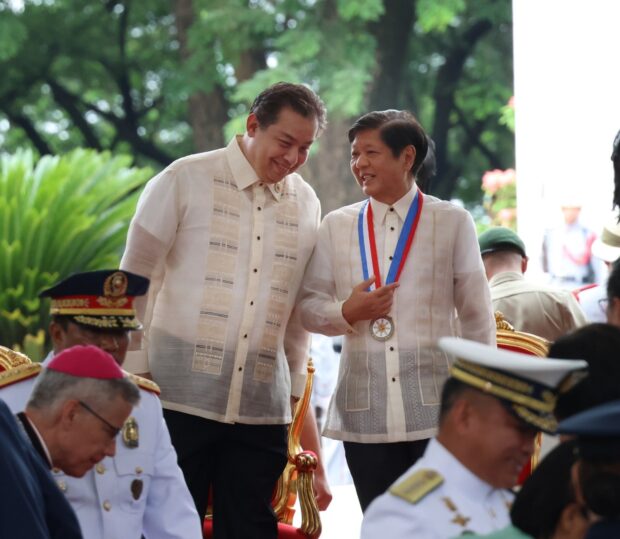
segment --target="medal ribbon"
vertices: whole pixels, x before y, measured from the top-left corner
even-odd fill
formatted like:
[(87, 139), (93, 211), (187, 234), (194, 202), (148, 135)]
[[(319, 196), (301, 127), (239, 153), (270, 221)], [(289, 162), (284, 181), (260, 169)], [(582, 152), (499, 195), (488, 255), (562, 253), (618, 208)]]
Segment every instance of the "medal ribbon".
[[(378, 289), (381, 285), (381, 279), (374, 230), (372, 207), (368, 199), (360, 210), (358, 217), (358, 238), (360, 249), (363, 277), (365, 281), (369, 278), (368, 259), (371, 259), (375, 281), (368, 290)], [(404, 266), (417, 228), (423, 205), (423, 200), (418, 189), (414, 198), (409, 208), (397, 242), (396, 250), (389, 268), (385, 284), (397, 282)]]

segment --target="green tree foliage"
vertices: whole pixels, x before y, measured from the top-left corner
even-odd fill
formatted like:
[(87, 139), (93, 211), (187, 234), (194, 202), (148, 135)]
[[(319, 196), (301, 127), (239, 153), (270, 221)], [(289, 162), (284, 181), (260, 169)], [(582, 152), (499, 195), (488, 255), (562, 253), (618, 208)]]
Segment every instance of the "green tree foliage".
[(361, 196), (349, 173), (346, 128), (355, 117), (369, 110), (404, 107), (415, 112), (436, 142), (438, 175), (430, 192), (445, 198), (457, 196), (473, 203), (481, 201), (480, 178), (485, 170), (514, 166), (513, 134), (499, 116), (512, 91), (511, 3), (507, 0), (139, 0), (25, 0), (23, 11), (0, 10), (0, 40), (0, 140), (9, 151), (27, 143), (42, 153), (58, 153), (78, 145), (131, 153), (136, 161), (161, 167), (183, 154), (219, 147), (240, 125), (252, 98), (269, 83), (283, 79), (307, 82), (321, 94), (330, 111), (330, 126), (316, 148), (305, 173), (318, 190), (326, 211)]
[[(31, 150), (20, 151), (12, 155), (4, 154), (0, 160), (0, 327), (2, 344), (19, 348), (28, 334), (35, 334), (47, 325), (49, 305), (37, 298), (40, 291), (74, 272), (117, 267), (125, 240), (129, 221), (134, 211), (138, 194), (137, 188), (152, 174), (149, 169), (129, 168), (130, 160), (127, 156), (112, 157), (109, 152), (100, 153), (90, 150), (79, 149), (62, 156), (47, 156), (37, 161)], [(32, 342), (32, 337), (24, 343)]]

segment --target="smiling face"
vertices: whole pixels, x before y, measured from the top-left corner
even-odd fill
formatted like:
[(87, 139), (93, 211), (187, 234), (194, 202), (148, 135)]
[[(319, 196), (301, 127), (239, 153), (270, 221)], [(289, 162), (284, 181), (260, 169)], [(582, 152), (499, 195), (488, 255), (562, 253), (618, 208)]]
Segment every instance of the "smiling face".
[(489, 484), (497, 488), (511, 488), (516, 484), (519, 474), (533, 454), (536, 430), (511, 414), (496, 398), (485, 395), (479, 394), (471, 402), (469, 421), (467, 425), (467, 440), (470, 445), (470, 453), (473, 457), (471, 462), (468, 466), (477, 476)]
[(362, 188), (364, 194), (386, 204), (393, 204), (401, 198), (410, 190), (413, 183), (413, 177), (410, 172), (416, 155), (415, 148), (411, 145), (405, 147), (397, 158), (395, 157), (390, 147), (385, 144), (381, 138), (379, 129), (368, 129), (357, 133), (351, 145), (351, 170), (358, 183)]
[(289, 174), (295, 171), (307, 161), (310, 148), (318, 134), (318, 120), (313, 117), (305, 117), (295, 112), (290, 107), (284, 107), (280, 111), (276, 122), (265, 128), (261, 127), (255, 114), (251, 113), (248, 117), (246, 127), (246, 133), (243, 138), (242, 145), (243, 152), (257, 174), (259, 179), (267, 183), (277, 183)]

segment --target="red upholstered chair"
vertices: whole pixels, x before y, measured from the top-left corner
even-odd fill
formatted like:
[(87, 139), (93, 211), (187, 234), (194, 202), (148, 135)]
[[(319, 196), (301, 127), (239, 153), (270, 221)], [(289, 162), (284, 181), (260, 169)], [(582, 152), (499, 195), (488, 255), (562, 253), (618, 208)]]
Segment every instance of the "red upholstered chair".
[[(300, 440), (305, 417), (310, 403), (315, 368), (309, 358), (307, 369), (307, 377), (303, 396), (296, 405), (288, 434), (288, 462), (274, 489), (272, 504), (275, 513), (278, 519), (278, 537), (284, 539), (317, 538), (321, 532), (320, 514), (315, 499), (313, 487), (313, 475), (317, 465), (317, 456), (311, 451), (304, 451), (300, 444)], [(212, 513), (209, 507), (204, 523), (203, 530), (205, 538), (212, 538)], [(302, 520), (300, 528), (296, 528), (292, 523), (295, 511), (294, 506), (298, 497)]]
[[(549, 342), (545, 339), (536, 335), (515, 330), (513, 326), (506, 320), (501, 312), (496, 311), (495, 315), (497, 335), (497, 346), (500, 348), (521, 353), (537, 356), (542, 358), (546, 357), (549, 346)], [(522, 484), (525, 479), (530, 475), (532, 470), (537, 466), (540, 454), (542, 435), (539, 433), (536, 438), (536, 448), (534, 454), (531, 459), (529, 465), (525, 466), (518, 479), (518, 484)]]

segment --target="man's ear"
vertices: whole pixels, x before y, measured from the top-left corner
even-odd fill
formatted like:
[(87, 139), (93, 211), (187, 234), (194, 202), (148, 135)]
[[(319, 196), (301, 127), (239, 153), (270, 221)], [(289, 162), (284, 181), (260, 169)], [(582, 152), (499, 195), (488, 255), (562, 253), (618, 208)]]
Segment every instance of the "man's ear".
[(459, 397), (452, 407), (451, 414), (453, 419), (455, 431), (459, 434), (465, 434), (470, 428), (475, 418), (475, 414), (476, 412), (474, 404), (467, 398)]
[(529, 259), (526, 255), (525, 257), (522, 257), (521, 267), (522, 273), (525, 273), (527, 270)]
[(246, 120), (246, 131), (249, 136), (253, 137), (258, 129), (261, 128), (255, 113), (250, 113)]
[(75, 422), (79, 407), (79, 401), (75, 399), (71, 399), (66, 401), (61, 405), (57, 420), (61, 428), (66, 429), (72, 428)]
[(415, 161), (416, 155), (417, 153), (415, 147), (412, 145), (408, 145), (403, 149), (405, 161), (406, 169), (408, 171), (410, 171)]
[(65, 335), (65, 331), (59, 323), (52, 321), (49, 325), (48, 331), (52, 341), (53, 349), (56, 350), (61, 350), (65, 347), (63, 346)]

